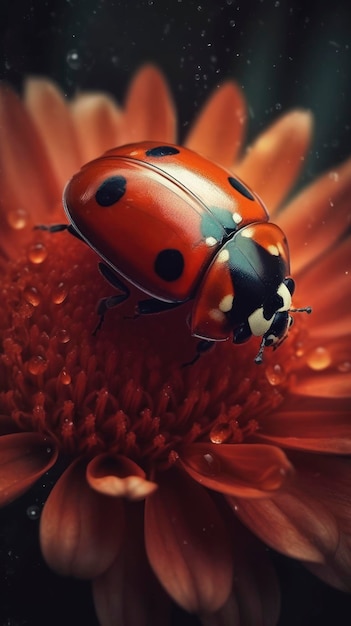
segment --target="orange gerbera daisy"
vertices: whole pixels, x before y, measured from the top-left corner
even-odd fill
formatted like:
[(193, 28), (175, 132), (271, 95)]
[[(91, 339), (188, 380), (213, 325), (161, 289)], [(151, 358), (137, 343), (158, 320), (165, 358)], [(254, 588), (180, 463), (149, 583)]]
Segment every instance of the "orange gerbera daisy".
[(256, 141), (243, 158), (238, 157), (242, 145), (246, 113), (242, 95), (233, 82), (224, 83), (206, 104), (185, 142), (187, 146), (234, 171), (260, 194), (288, 238), (297, 288), (295, 305), (312, 304), (313, 318), (300, 316), (283, 345), (275, 352), (266, 351), (264, 365), (255, 366), (256, 341), (237, 347), (226, 341), (189, 368), (179, 367), (194, 354), (195, 339), (190, 338), (183, 306), (159, 316), (131, 320), (132, 302), (110, 312), (96, 337), (96, 301), (112, 292), (97, 270), (96, 256), (85, 244), (66, 233), (51, 234), (32, 230), (36, 224), (63, 221), (60, 196), (66, 180), (83, 164), (112, 146), (139, 140), (176, 141), (174, 106), (161, 74), (153, 67), (144, 67), (135, 77), (122, 110), (104, 95), (80, 95), (69, 105), (48, 80), (29, 80), (23, 105), (9, 87), (2, 86), (0, 105), (0, 233), (2, 306), (0, 312), (0, 501), (3, 506), (20, 496), (59, 460), (65, 468), (44, 505), (40, 526), (41, 547), (48, 565), (61, 574), (91, 579), (98, 620), (103, 625), (169, 624), (171, 600), (199, 616), (205, 626), (275, 625), (279, 614), (279, 589), (263, 543), (304, 562), (318, 577), (343, 590), (351, 590), (351, 433), (350, 410), (351, 380), (351, 252), (346, 233), (350, 223), (351, 161), (331, 171), (298, 195), (281, 211), (277, 211), (299, 172), (310, 140), (311, 115), (300, 110), (284, 115)]

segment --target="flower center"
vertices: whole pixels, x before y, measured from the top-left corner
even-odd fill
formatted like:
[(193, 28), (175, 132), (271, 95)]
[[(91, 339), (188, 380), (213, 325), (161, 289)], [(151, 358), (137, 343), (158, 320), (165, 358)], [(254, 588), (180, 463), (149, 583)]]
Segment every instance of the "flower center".
[(124, 454), (135, 460), (148, 472), (153, 466), (166, 467), (175, 459), (180, 445), (196, 440), (218, 443), (240, 443), (257, 430), (262, 414), (275, 408), (283, 399), (289, 376), (287, 367), (293, 350), (284, 346), (277, 351), (278, 359), (268, 349), (263, 366), (253, 364), (258, 342), (236, 347), (229, 341), (217, 345), (194, 365), (183, 367), (196, 353), (196, 339), (191, 338), (186, 320), (190, 304), (162, 314), (135, 318), (133, 314), (135, 303), (140, 294), (135, 293), (127, 303), (108, 312), (101, 330), (94, 336), (93, 331), (97, 323), (96, 306), (100, 298), (116, 293), (98, 273), (96, 255), (83, 243), (64, 232), (55, 234), (37, 233), (23, 257), (6, 263), (2, 280), (2, 308), (0, 314), (0, 413), (11, 417), (18, 429), (43, 432), (57, 442), (63, 455), (86, 455), (88, 459), (100, 452)]

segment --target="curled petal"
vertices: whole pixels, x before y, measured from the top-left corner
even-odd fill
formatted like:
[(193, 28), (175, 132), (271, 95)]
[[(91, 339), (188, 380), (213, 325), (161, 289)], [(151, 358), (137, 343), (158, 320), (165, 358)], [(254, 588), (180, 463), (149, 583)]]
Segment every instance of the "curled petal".
[(267, 205), (270, 215), (277, 208), (289, 191), (297, 176), (303, 163), (303, 158), (309, 146), (312, 126), (312, 117), (310, 112), (297, 110), (284, 115), (264, 132), (256, 141), (241, 162), (235, 166), (235, 173), (248, 183)]
[(295, 277), (303, 273), (308, 265), (323, 255), (348, 228), (351, 220), (350, 207), (351, 181), (351, 158), (342, 165), (331, 172), (327, 173), (296, 196), (279, 217), (279, 224), (286, 234), (288, 239), (292, 262), (292, 272)]
[(145, 552), (143, 526), (143, 508), (134, 503), (127, 507), (127, 518), (126, 531), (121, 551), (117, 558), (109, 569), (93, 581), (93, 595), (100, 626), (162, 626), (169, 624), (170, 602), (169, 598), (161, 587), (149, 565)]
[(225, 444), (195, 443), (184, 448), (181, 454), (180, 462), (184, 468), (196, 481), (209, 488), (221, 493), (249, 498), (264, 497), (270, 492), (280, 489), (292, 472), (292, 467), (284, 453), (278, 447), (261, 444), (243, 444), (237, 445)]
[(147, 65), (138, 72), (131, 84), (127, 96), (125, 106), (125, 115), (120, 139), (122, 143), (126, 143), (147, 140), (153, 140), (167, 142), (174, 142), (176, 131), (176, 117), (173, 102), (164, 78), (157, 68), (151, 65)]
[(68, 179), (77, 171), (82, 164), (82, 159), (78, 149), (77, 138), (71, 114), (62, 94), (55, 84), (45, 79), (32, 78), (27, 81), (25, 96), (27, 106), (43, 141), (61, 188), (63, 188)]
[(219, 87), (209, 100), (197, 118), (189, 134), (186, 139), (185, 144), (188, 148), (200, 153), (207, 158), (220, 164), (225, 167), (231, 166), (242, 144), (246, 120), (246, 107), (242, 93), (236, 84), (228, 81)]
[(89, 485), (95, 490), (102, 494), (115, 497), (125, 497), (131, 500), (140, 500), (145, 498), (157, 488), (157, 484), (145, 478), (145, 472), (134, 462), (126, 457), (118, 455), (112, 457), (108, 455), (101, 455), (94, 458), (89, 464), (87, 468), (87, 480)]
[(189, 612), (217, 611), (224, 603), (230, 592), (232, 581), (232, 559), (225, 525), (209, 493), (180, 470), (174, 468), (160, 476), (159, 489), (145, 501), (145, 538), (147, 554), (152, 567), (163, 586), (175, 601)]
[(110, 97), (100, 94), (85, 94), (77, 97), (71, 104), (71, 109), (82, 156), (83, 162), (87, 162), (98, 157), (107, 150), (119, 145), (120, 143), (120, 130), (123, 119), (122, 113), (114, 101)]
[(47, 438), (37, 433), (17, 433), (0, 436), (0, 506), (5, 505), (21, 495), (26, 491), (47, 471), (53, 466), (57, 459), (57, 451), (52, 442)]
[(337, 412), (331, 411), (296, 410), (279, 413), (271, 413), (262, 420), (259, 432), (255, 435), (254, 440), (263, 442), (287, 448), (338, 454), (351, 454), (351, 426), (349, 410)]
[(124, 513), (123, 502), (119, 499), (108, 498), (96, 492), (89, 487), (85, 478), (86, 468), (84, 462), (76, 461), (62, 475), (51, 492), (43, 510), (40, 527), (40, 538), (43, 555), (50, 567), (60, 574), (75, 576), (81, 578), (93, 578), (99, 575), (109, 567), (118, 553), (122, 543), (124, 530)]

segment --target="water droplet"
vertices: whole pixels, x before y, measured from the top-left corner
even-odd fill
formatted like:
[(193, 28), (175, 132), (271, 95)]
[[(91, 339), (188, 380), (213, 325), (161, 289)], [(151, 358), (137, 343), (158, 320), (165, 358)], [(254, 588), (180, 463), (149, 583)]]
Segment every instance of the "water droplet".
[(69, 385), (71, 382), (71, 376), (68, 371), (64, 368), (63, 368), (60, 373), (59, 376), (59, 381), (64, 385)]
[(71, 69), (76, 70), (80, 69), (81, 65), (81, 61), (80, 56), (77, 50), (76, 49), (72, 49), (67, 53), (66, 57), (66, 61), (68, 65)]
[(305, 350), (304, 346), (302, 342), (297, 342), (295, 345), (295, 355), (299, 358), (300, 358), (304, 355), (305, 351)]
[(210, 476), (214, 476), (218, 474), (220, 470), (220, 463), (218, 459), (214, 455), (210, 453), (206, 453), (199, 459), (198, 470), (202, 473), (206, 474)]
[(212, 443), (220, 444), (225, 442), (229, 440), (232, 434), (232, 430), (230, 426), (227, 422), (221, 422), (223, 423), (218, 423), (214, 425), (210, 432), (210, 439)]
[(24, 290), (23, 294), (26, 301), (30, 304), (35, 307), (39, 305), (41, 301), (41, 297), (38, 291), (35, 287), (31, 286), (27, 286)]
[(34, 505), (31, 505), (27, 508), (26, 513), (29, 518), (29, 519), (34, 520), (38, 519), (40, 516), (40, 510), (38, 506)]
[(269, 365), (266, 369), (265, 373), (268, 381), (272, 386), (276, 386), (282, 384), (286, 379), (286, 374), (283, 367), (282, 366), (278, 364), (273, 364), (275, 365)]
[(47, 257), (48, 252), (44, 244), (43, 244), (39, 242), (38, 243), (32, 244), (29, 249), (28, 252), (28, 258), (32, 263), (37, 264), (41, 264)]
[(342, 373), (347, 373), (351, 371), (351, 362), (349, 361), (344, 361), (338, 365), (338, 371)]
[(68, 293), (68, 289), (67, 288), (63, 282), (60, 282), (53, 291), (52, 296), (52, 301), (56, 304), (61, 304), (66, 298)]
[(336, 182), (339, 180), (339, 176), (338, 172), (332, 171), (334, 172), (330, 172), (328, 176), (329, 176), (330, 179)]
[(13, 229), (18, 230), (24, 229), (28, 222), (28, 213), (23, 209), (19, 208), (14, 210), (13, 210), (8, 213), (7, 218), (8, 223)]
[(57, 339), (59, 342), (64, 344), (69, 342), (71, 338), (69, 332), (65, 329), (62, 329), (58, 330), (56, 335)]
[(47, 367), (47, 363), (45, 359), (39, 355), (35, 356), (33, 356), (28, 362), (28, 370), (31, 374), (36, 375), (42, 374), (46, 371)]
[(235, 20), (230, 20), (230, 21), (229, 23), (232, 28), (235, 27), (236, 23), (235, 24)]
[(282, 110), (282, 104), (280, 103), (276, 103), (275, 105), (275, 109), (278, 111)]
[(307, 356), (307, 363), (311, 369), (318, 371), (325, 369), (331, 364), (331, 356), (328, 350), (324, 347), (320, 346), (311, 351)]

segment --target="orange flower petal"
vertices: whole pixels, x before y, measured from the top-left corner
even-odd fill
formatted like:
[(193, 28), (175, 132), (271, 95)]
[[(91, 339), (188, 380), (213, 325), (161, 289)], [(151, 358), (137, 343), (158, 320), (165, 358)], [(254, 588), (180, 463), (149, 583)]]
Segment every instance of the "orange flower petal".
[[(351, 188), (351, 158), (338, 168), (326, 174), (299, 194), (295, 198), (279, 216), (279, 225), (283, 230), (288, 238), (292, 263), (292, 272), (295, 277), (304, 271), (309, 263), (314, 262), (328, 251), (339, 237), (345, 233), (351, 222), (350, 204)], [(350, 260), (350, 254), (346, 257)]]
[[(311, 319), (313, 323), (308, 325), (308, 333), (310, 338), (320, 337), (323, 344), (326, 340), (335, 338), (350, 337), (350, 311), (351, 291), (351, 244), (350, 239), (346, 239), (311, 267), (300, 273), (296, 276), (297, 282), (297, 303), (299, 307), (302, 302), (309, 302), (313, 307), (313, 315)], [(321, 275), (325, 285), (328, 285), (328, 297), (325, 297), (325, 289), (321, 288)]]
[(247, 183), (265, 202), (271, 215), (280, 204), (289, 191), (301, 168), (304, 156), (309, 146), (312, 126), (312, 117), (309, 112), (296, 110), (284, 115), (260, 135), (241, 162), (234, 167), (235, 173)]
[(61, 188), (63, 188), (68, 179), (77, 171), (82, 164), (82, 158), (78, 148), (77, 136), (70, 111), (61, 93), (55, 84), (45, 79), (36, 79), (32, 78), (26, 81), (25, 101), (37, 128), (44, 142), (45, 146)]
[(0, 250), (10, 257), (28, 241), (33, 225), (48, 218), (49, 212), (54, 209), (61, 200), (61, 187), (54, 174), (51, 163), (42, 141), (28, 113), (15, 93), (5, 85), (0, 85), (0, 186), (1, 190), (0, 201)]
[(225, 605), (216, 613), (202, 617), (202, 626), (274, 626), (278, 621), (280, 610), (280, 594), (278, 581), (268, 553), (267, 549), (234, 518), (230, 520), (233, 537), (234, 582), (232, 591)]
[(25, 492), (47, 471), (53, 466), (56, 461), (58, 453), (51, 441), (38, 433), (17, 433), (0, 436), (0, 506), (7, 504), (21, 495)]
[(71, 104), (71, 109), (75, 126), (83, 162), (87, 162), (98, 157), (107, 150), (121, 144), (120, 138), (121, 126), (123, 122), (122, 112), (111, 98), (106, 95), (100, 94), (85, 94), (77, 97)]
[(180, 461), (183, 466), (193, 479), (207, 487), (221, 493), (251, 498), (266, 496), (268, 492), (280, 489), (292, 471), (292, 466), (283, 452), (277, 447), (261, 444), (254, 445), (250, 444), (242, 444), (238, 445), (224, 444), (196, 443), (188, 446), (182, 451)]
[(164, 626), (170, 622), (170, 599), (161, 587), (149, 565), (145, 552), (143, 525), (143, 509), (134, 503), (127, 508), (127, 518), (126, 531), (121, 551), (116, 560), (109, 569), (93, 581), (93, 592), (95, 605), (99, 623), (103, 626), (115, 626), (119, 625), (138, 626)]
[(140, 500), (145, 498), (157, 488), (157, 484), (153, 482), (146, 480), (144, 471), (134, 462), (126, 457), (118, 455), (111, 457), (107, 455), (99, 455), (92, 460), (88, 465), (87, 470), (87, 479), (88, 483), (92, 488), (101, 493), (109, 496), (118, 497), (125, 497), (131, 500)]
[(216, 162), (225, 167), (231, 166), (242, 145), (246, 122), (246, 107), (244, 98), (240, 89), (235, 83), (228, 81), (219, 87), (217, 91), (211, 96), (198, 116), (187, 137), (185, 143), (187, 147), (201, 154), (212, 161)]
[(350, 400), (351, 378), (351, 371), (346, 372), (341, 374), (340, 372), (328, 372), (323, 374), (317, 373), (309, 375), (305, 373), (298, 378), (291, 385), (290, 392), (298, 395), (325, 398), (337, 398), (344, 399), (346, 408), (349, 407)]
[(145, 501), (145, 535), (146, 549), (151, 565), (163, 586), (173, 599), (189, 612), (216, 611), (224, 604), (230, 592), (232, 580), (232, 559), (225, 525), (211, 497), (204, 489), (182, 472), (174, 469), (160, 475), (158, 482), (160, 488)]
[(260, 431), (254, 436), (253, 440), (292, 449), (299, 449), (309, 451), (318, 451), (333, 454), (351, 454), (351, 432), (350, 411), (341, 412), (320, 410), (312, 411), (295, 410), (268, 414), (260, 423)]
[(51, 492), (43, 510), (40, 527), (40, 536), (42, 552), (49, 566), (60, 574), (75, 576), (82, 578), (93, 578), (99, 575), (112, 563), (120, 549), (123, 540), (124, 522), (124, 513), (123, 502), (119, 499), (105, 497), (90, 488), (86, 482), (85, 476), (86, 468), (84, 462), (76, 461), (62, 475)]
[(322, 503), (325, 508), (334, 516), (338, 525), (340, 534), (336, 550), (325, 553), (325, 562), (321, 564), (307, 564), (310, 570), (328, 583), (345, 591), (351, 592), (351, 517), (350, 512), (351, 490), (351, 457), (331, 457), (323, 455), (304, 455), (297, 453), (293, 453), (294, 462), (298, 469), (299, 487), (306, 495), (310, 494), (312, 498)]
[(136, 74), (129, 88), (125, 105), (125, 115), (120, 139), (122, 143), (127, 143), (148, 140), (153, 140), (167, 142), (174, 142), (176, 137), (176, 116), (172, 99), (164, 78), (157, 68), (151, 65), (146, 65)]
[(311, 562), (324, 563), (326, 553), (332, 553), (336, 550), (339, 539), (339, 533), (334, 517), (322, 503), (306, 493), (302, 483), (301, 488), (294, 491), (278, 493), (271, 498), (251, 500), (228, 498), (229, 503), (242, 522), (258, 537), (265, 543), (276, 550), (288, 556)]

